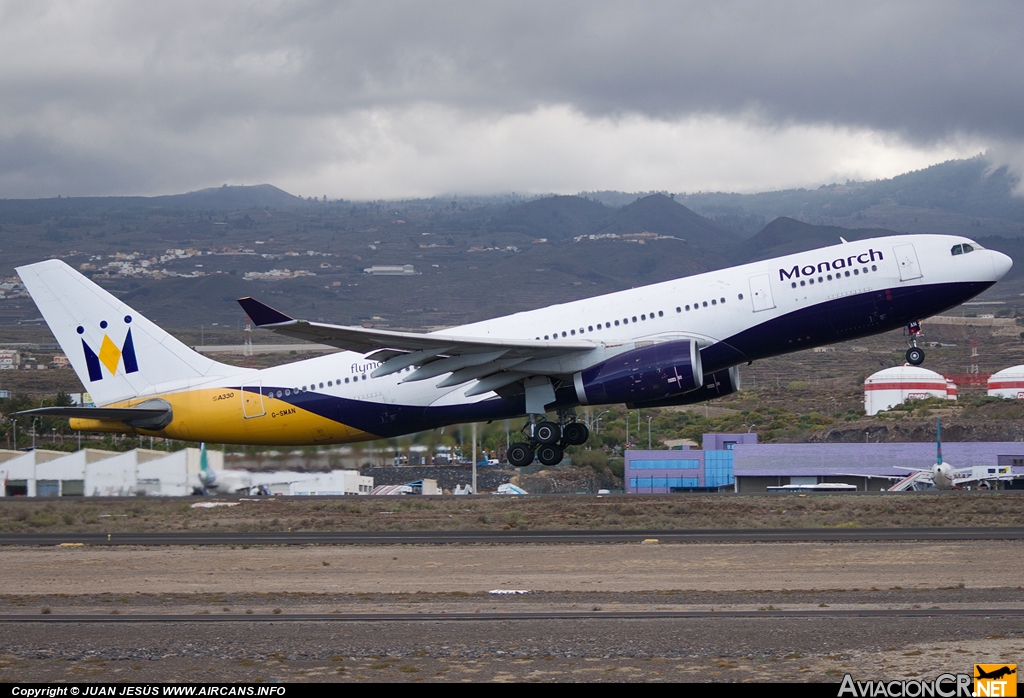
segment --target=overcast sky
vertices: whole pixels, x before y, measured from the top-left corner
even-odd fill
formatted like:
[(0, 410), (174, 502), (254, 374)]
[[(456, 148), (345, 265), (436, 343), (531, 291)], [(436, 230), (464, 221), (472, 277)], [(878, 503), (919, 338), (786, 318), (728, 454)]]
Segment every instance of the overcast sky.
[(585, 190), (751, 191), (884, 177), (986, 150), (996, 162), (1024, 166), (1024, 2), (899, 2), (527, 2), (230, 2), (0, 1), (0, 198), (175, 193), (217, 185), (271, 183), (298, 195), (353, 199), (415, 197), (452, 193), (573, 193)]

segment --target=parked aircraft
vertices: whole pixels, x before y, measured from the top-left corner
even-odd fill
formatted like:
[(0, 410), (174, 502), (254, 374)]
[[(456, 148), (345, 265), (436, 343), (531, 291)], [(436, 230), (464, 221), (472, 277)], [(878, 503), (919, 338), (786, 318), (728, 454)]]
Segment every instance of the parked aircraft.
[[(326, 444), (386, 438), (458, 423), (528, 416), (522, 439), (507, 450), (512, 465), (559, 463), (565, 446), (585, 443), (589, 431), (575, 416), (576, 406), (624, 403), (639, 408), (699, 403), (739, 389), (738, 366), (755, 360), (906, 327), (974, 297), (1003, 277), (1013, 265), (1009, 257), (959, 236), (909, 235), (851, 242), (484, 321), (425, 334), (326, 324), (295, 319), (250, 297), (238, 302), (256, 325), (288, 336), (335, 346), (341, 352), (258, 371), (221, 364), (195, 352), (57, 259), (18, 268), (28, 290), (97, 407), (44, 408), (30, 412), (69, 417), (72, 428), (235, 444)], [(917, 365), (925, 359), (912, 334), (907, 360)]]
[(888, 491), (893, 492), (924, 489), (936, 489), (945, 490), (983, 487), (990, 489), (996, 487), (999, 482), (1008, 482), (1015, 479), (1011, 466), (972, 466), (955, 470), (951, 464), (943, 462), (941, 439), (941, 419), (937, 419), (937, 454), (936, 463), (929, 469), (916, 469), (899, 467), (896, 469), (912, 471), (910, 475), (902, 478), (892, 478), (899, 480)]

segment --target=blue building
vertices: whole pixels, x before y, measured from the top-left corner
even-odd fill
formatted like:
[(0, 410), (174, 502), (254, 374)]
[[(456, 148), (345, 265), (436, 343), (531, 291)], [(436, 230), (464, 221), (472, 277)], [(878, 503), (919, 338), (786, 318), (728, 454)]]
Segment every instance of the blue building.
[(660, 493), (702, 491), (718, 491), (722, 489), (732, 489), (734, 482), (734, 448), (738, 445), (757, 444), (757, 435), (753, 433), (743, 434), (703, 434), (701, 450), (692, 450), (687, 446), (671, 450), (626, 450), (624, 477), (626, 491), (630, 493)]
[[(935, 442), (910, 443), (846, 444), (759, 444), (755, 433), (745, 434), (704, 434), (701, 451), (686, 447), (670, 450), (626, 450), (625, 455), (625, 486), (628, 493), (659, 493), (732, 490), (742, 493), (766, 492), (768, 487), (800, 484), (842, 483), (855, 485), (861, 491), (887, 489), (896, 480), (919, 468), (929, 469), (936, 459)], [(944, 460), (956, 468), (972, 466), (1010, 466), (1018, 480), (1001, 485), (1008, 488), (1024, 488), (1024, 442), (945, 442), (943, 446)]]

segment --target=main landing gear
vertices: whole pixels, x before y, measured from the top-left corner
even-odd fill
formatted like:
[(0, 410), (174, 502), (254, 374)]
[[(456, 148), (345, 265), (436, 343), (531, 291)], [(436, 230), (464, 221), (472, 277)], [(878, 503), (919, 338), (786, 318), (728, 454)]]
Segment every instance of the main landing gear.
[(917, 366), (923, 363), (925, 356), (924, 350), (917, 346), (917, 340), (921, 333), (921, 327), (919, 321), (913, 321), (907, 325), (906, 330), (909, 338), (908, 341), (909, 347), (906, 353), (907, 362), (913, 366)]
[(549, 466), (559, 464), (563, 458), (565, 447), (571, 445), (581, 445), (589, 439), (589, 430), (585, 424), (575, 421), (575, 414), (573, 410), (561, 410), (558, 423), (547, 421), (537, 421), (537, 415), (530, 415), (530, 420), (521, 430), (527, 441), (510, 444), (506, 457), (513, 467), (523, 467), (532, 464), (535, 457), (541, 464)]

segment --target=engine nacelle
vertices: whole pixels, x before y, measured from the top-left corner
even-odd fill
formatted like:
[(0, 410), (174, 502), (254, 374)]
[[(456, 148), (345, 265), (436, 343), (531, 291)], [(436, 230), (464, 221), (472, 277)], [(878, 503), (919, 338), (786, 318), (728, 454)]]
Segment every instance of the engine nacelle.
[(581, 404), (611, 404), (657, 400), (679, 395), (701, 387), (703, 379), (700, 352), (695, 342), (690, 340), (657, 343), (625, 352), (575, 374), (573, 378), (577, 398)]
[(731, 368), (703, 376), (703, 384), (700, 388), (683, 394), (656, 400), (628, 403), (627, 408), (632, 409), (641, 409), (651, 407), (661, 407), (676, 406), (700, 403), (730, 394), (739, 390), (740, 386), (739, 367), (731, 367)]

